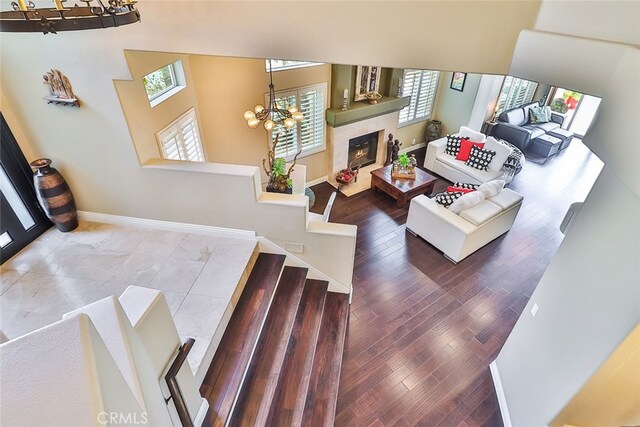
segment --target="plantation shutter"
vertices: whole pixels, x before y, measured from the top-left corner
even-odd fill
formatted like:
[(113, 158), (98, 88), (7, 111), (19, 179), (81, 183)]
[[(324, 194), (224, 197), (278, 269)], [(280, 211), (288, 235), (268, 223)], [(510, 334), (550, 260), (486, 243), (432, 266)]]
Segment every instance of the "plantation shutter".
[(179, 122), (180, 131), (179, 135), (181, 135), (183, 140), (183, 147), (185, 151), (183, 160), (189, 160), (193, 161), (204, 162), (204, 157), (196, 120), (195, 111), (191, 110), (190, 114)]
[(198, 128), (195, 110), (192, 108), (183, 115), (156, 134), (160, 150), (163, 158), (171, 160), (182, 160), (200, 162), (205, 162), (204, 154)]
[[(280, 134), (279, 141), (275, 153), (276, 157), (281, 157), (291, 160), (301, 149), (303, 153), (323, 150), (325, 146), (325, 117), (327, 84), (323, 83), (318, 85), (311, 86), (289, 91), (276, 92), (276, 101), (279, 108), (284, 109), (295, 105), (303, 115), (303, 119), (292, 129), (287, 129), (281, 125), (276, 125), (269, 136), (270, 144)], [(266, 102), (268, 105), (268, 95), (266, 95)]]
[(410, 121), (414, 117), (417, 101), (417, 97), (419, 92), (420, 80), (420, 70), (405, 70), (404, 74), (402, 96), (411, 96), (410, 104), (400, 111), (399, 119), (399, 123), (404, 123)]
[[(272, 141), (279, 135), (278, 144), (275, 153), (276, 157), (289, 157), (293, 156), (297, 153), (298, 137), (296, 129), (288, 129), (282, 125), (276, 124), (272, 130)], [(276, 103), (279, 109), (284, 109), (293, 106), (297, 106), (296, 97), (296, 92), (281, 92), (276, 95)], [(268, 106), (268, 97), (266, 103)]]
[(174, 129), (170, 129), (170, 130), (160, 137), (161, 151), (163, 151), (163, 158), (171, 160), (180, 160), (181, 158), (178, 136), (178, 132)]
[(510, 76), (506, 76), (504, 80), (502, 89), (499, 96), (497, 112), (500, 112), (521, 106), (532, 101), (534, 95), (538, 85), (538, 83)]
[(303, 151), (308, 151), (320, 147), (324, 145), (325, 101), (324, 92), (317, 89), (308, 89), (300, 92), (300, 110), (304, 116), (299, 126), (300, 136), (300, 145)]
[(410, 123), (427, 118), (431, 116), (436, 93), (439, 75), (439, 71), (421, 70), (414, 70), (408, 69), (404, 71), (402, 96), (411, 96), (410, 104), (401, 110), (399, 116), (398, 124)]
[(423, 118), (431, 115), (437, 87), (438, 75), (438, 71), (430, 71), (422, 70), (421, 77), (420, 92), (416, 108), (416, 118)]

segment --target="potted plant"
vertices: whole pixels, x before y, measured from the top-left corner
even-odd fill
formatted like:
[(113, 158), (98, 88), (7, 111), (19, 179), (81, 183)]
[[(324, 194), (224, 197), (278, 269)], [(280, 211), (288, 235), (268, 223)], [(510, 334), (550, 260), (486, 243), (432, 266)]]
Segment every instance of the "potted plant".
[(397, 178), (404, 178), (415, 179), (415, 166), (417, 165), (417, 161), (414, 154), (408, 156), (405, 152), (401, 154), (399, 154), (397, 160), (393, 164), (392, 173), (392, 177)]
[(296, 154), (291, 165), (287, 170), (285, 158), (279, 157), (275, 157), (275, 152), (279, 138), (279, 134), (274, 140), (274, 141), (268, 152), (268, 167), (267, 164), (267, 159), (263, 159), (262, 163), (266, 174), (269, 178), (265, 191), (292, 194), (292, 187), (293, 183), (290, 175), (294, 168), (298, 156), (300, 155), (301, 151)]
[(560, 98), (555, 98), (550, 105), (550, 109), (555, 112), (562, 114), (566, 114), (569, 109), (569, 108), (564, 99)]

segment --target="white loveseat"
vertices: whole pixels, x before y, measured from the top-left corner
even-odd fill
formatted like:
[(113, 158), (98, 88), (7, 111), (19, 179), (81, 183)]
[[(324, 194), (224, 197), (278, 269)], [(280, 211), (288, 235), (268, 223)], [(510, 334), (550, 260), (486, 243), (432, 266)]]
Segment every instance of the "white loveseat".
[[(424, 163), (425, 168), (444, 178), (453, 182), (465, 182), (479, 184), (497, 179), (503, 179), (509, 183), (516, 171), (510, 168), (503, 168), (504, 161), (500, 162), (497, 166), (492, 163), (487, 171), (480, 170), (466, 165), (464, 161), (456, 160), (455, 156), (445, 153), (447, 137), (445, 137), (429, 142)], [(488, 138), (483, 134), (472, 130), (466, 127), (462, 126), (459, 132), (453, 135), (469, 137), (472, 141), (481, 142), (486, 142)], [(524, 155), (518, 158), (521, 167), (524, 161)], [(509, 156), (505, 156), (504, 158), (505, 162)]]
[(413, 234), (418, 235), (444, 253), (445, 257), (456, 263), (503, 234), (509, 231), (522, 204), (523, 196), (509, 189), (505, 188), (493, 197), (484, 200), (478, 204), (457, 214), (424, 195), (419, 196), (411, 200), (406, 226), (407, 230)]

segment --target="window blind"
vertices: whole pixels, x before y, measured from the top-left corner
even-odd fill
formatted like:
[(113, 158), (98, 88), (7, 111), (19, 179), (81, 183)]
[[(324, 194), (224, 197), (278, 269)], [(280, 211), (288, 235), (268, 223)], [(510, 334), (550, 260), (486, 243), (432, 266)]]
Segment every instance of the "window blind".
[(200, 162), (205, 162), (204, 152), (200, 138), (195, 110), (192, 108), (176, 120), (160, 131), (156, 135), (162, 157), (169, 160), (182, 160)]
[(531, 102), (539, 83), (509, 76), (506, 76), (499, 96), (498, 103), (497, 113), (514, 108), (518, 107), (524, 104)]
[(279, 142), (275, 153), (277, 157), (283, 157), (289, 160), (295, 156), (301, 149), (303, 154), (309, 154), (325, 149), (325, 128), (326, 91), (328, 85), (322, 84), (276, 93), (276, 101), (279, 108), (285, 109), (291, 106), (295, 106), (303, 113), (303, 119), (292, 129), (287, 130), (284, 126), (275, 125), (270, 136), (270, 142), (279, 134)]
[(399, 116), (398, 124), (408, 124), (422, 120), (431, 116), (436, 93), (439, 75), (439, 71), (405, 69), (403, 79), (403, 85), (402, 96), (411, 96), (410, 104), (401, 110)]

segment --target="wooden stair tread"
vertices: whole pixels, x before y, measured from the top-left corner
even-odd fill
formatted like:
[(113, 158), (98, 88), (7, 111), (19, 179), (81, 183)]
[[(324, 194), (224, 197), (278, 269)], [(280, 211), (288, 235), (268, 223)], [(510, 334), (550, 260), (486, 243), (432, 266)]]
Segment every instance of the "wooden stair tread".
[(285, 260), (285, 255), (259, 253), (254, 266), (219, 345), (211, 365), (206, 375), (201, 388), (201, 394), (209, 401), (210, 407), (206, 421), (212, 425), (224, 425), (229, 417), (238, 392), (242, 384), (244, 375), (249, 365), (254, 346), (258, 337), (261, 325), (267, 311)]
[(301, 425), (308, 387), (311, 375), (317, 339), (320, 328), (328, 283), (324, 281), (308, 279), (305, 285), (297, 312), (295, 321), (286, 352), (286, 357), (281, 368), (276, 389), (266, 425), (271, 426), (282, 426)]
[(349, 308), (348, 295), (329, 292), (326, 296), (321, 324), (316, 347), (310, 381), (301, 426), (333, 426), (334, 422), (344, 344), (348, 318)]
[(251, 363), (231, 417), (230, 426), (242, 426), (265, 425), (283, 363), (305, 285), (307, 269), (296, 267), (285, 267), (281, 276)]

